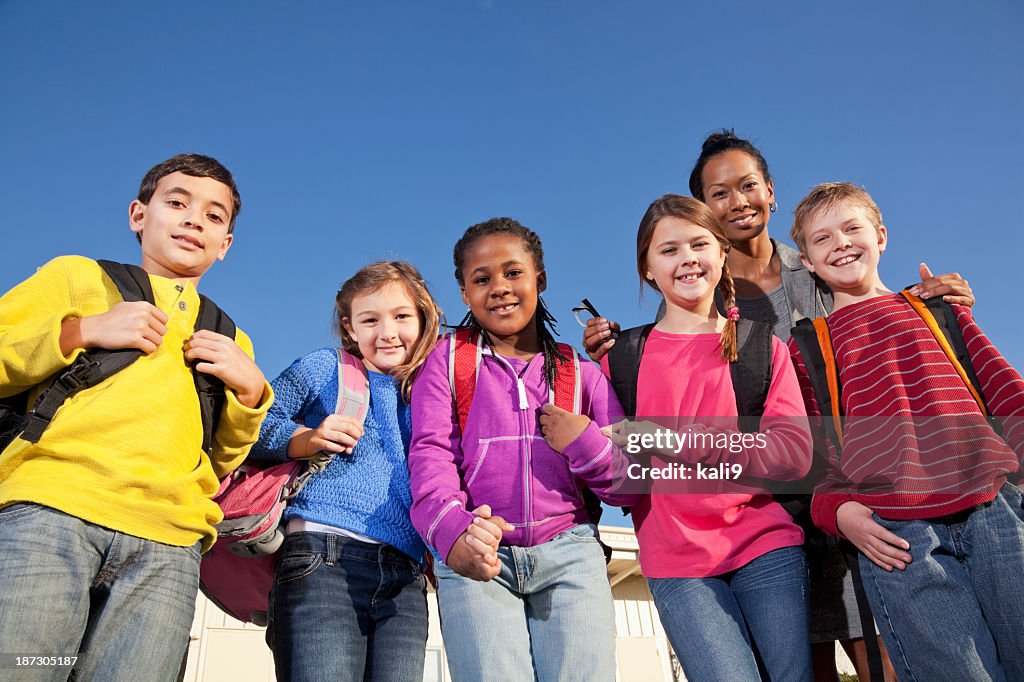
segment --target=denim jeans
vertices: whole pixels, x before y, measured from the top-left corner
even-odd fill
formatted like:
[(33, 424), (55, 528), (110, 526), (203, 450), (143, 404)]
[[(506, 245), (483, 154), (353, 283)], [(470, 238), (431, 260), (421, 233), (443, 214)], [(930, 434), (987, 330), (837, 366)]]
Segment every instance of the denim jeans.
[(498, 577), (483, 583), (459, 575), (440, 562), (435, 563), (442, 631), (449, 668), (454, 682), (504, 681), (543, 682), (559, 680), (615, 681), (616, 676), (614, 608), (603, 555), (593, 524), (583, 524), (563, 532), (544, 544), (532, 547), (499, 547), (498, 555), (502, 565)]
[[(175, 680), (188, 642), (199, 581), (199, 543), (192, 547), (169, 546), (110, 530), (46, 507), (33, 504), (15, 504), (0, 510), (0, 652), (5, 652), (0, 667), (10, 668), (12, 655), (79, 656), (74, 666), (75, 679), (112, 681)], [(71, 672), (69, 666), (0, 671), (3, 680), (66, 680)]]
[(288, 534), (281, 550), (274, 586), (271, 592), (267, 641), (273, 651), (278, 681), (298, 681), (379, 680), (385, 682), (422, 682), (428, 624), (425, 578), (418, 563), (390, 545), (367, 543), (329, 533), (301, 532)]
[(648, 582), (664, 628), (689, 681), (756, 682), (761, 679), (751, 643), (751, 636), (770, 679), (786, 682), (812, 679), (807, 604), (807, 578), (803, 552), (800, 547), (787, 547), (768, 552), (729, 574), (706, 578), (649, 578)]
[(994, 500), (970, 512), (939, 520), (893, 521), (873, 515), (877, 522), (909, 542), (912, 560), (904, 571), (885, 571), (862, 555), (860, 561), (866, 593), (900, 682), (943, 680), (1024, 680), (1024, 513), (1021, 490), (1007, 483)]

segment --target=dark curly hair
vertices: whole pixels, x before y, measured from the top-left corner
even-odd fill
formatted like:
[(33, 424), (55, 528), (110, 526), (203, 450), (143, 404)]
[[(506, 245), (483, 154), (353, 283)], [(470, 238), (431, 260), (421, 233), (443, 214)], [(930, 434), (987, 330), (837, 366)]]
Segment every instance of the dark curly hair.
[(689, 188), (692, 196), (701, 201), (705, 200), (702, 181), (702, 172), (707, 162), (712, 158), (726, 152), (734, 150), (744, 152), (753, 158), (757, 163), (765, 181), (769, 182), (772, 180), (767, 163), (760, 151), (748, 140), (737, 137), (733, 129), (723, 129), (710, 134), (703, 143), (701, 152), (691, 172), (689, 179)]
[[(540, 238), (536, 233), (510, 217), (498, 217), (470, 226), (454, 246), (453, 260), (455, 268), (455, 277), (461, 288), (465, 286), (462, 270), (466, 251), (473, 243), (482, 237), (499, 234), (506, 234), (521, 239), (527, 252), (532, 255), (536, 270), (541, 273), (544, 269), (543, 250)], [(542, 298), (538, 294), (538, 302), (535, 317), (538, 338), (544, 358), (544, 371), (546, 382), (553, 389), (557, 364), (570, 360), (559, 351), (555, 339), (557, 321), (547, 308)], [(476, 319), (470, 309), (458, 326), (473, 329), (482, 335), (485, 343), (493, 349), (493, 344), (487, 332)]]

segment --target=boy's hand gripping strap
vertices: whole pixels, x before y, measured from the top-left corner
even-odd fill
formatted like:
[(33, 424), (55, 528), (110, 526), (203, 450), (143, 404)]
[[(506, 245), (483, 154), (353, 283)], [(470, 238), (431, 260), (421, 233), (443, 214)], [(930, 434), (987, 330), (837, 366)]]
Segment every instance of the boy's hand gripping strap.
[[(25, 421), (25, 425), (20, 437), (30, 442), (38, 442), (58, 410), (67, 399), (81, 391), (101, 383), (129, 365), (142, 356), (143, 352), (137, 349), (118, 349), (112, 350), (93, 348), (79, 355), (73, 363), (59, 373), (51, 384), (38, 397)], [(153, 304), (154, 296), (148, 274), (138, 266), (126, 265), (107, 260), (99, 260), (98, 263), (117, 288), (123, 300), (127, 302), (145, 301)]]
[[(361, 360), (339, 348), (337, 352), (338, 360), (338, 396), (335, 413), (344, 416), (355, 417), (360, 423), (364, 423), (368, 409), (369, 391), (367, 370)], [(311, 476), (325, 469), (338, 453), (323, 450), (308, 460), (304, 469), (282, 492), (282, 499), (290, 499), (300, 492)]]
[[(223, 381), (213, 375), (197, 371), (195, 367), (198, 361), (193, 364), (192, 370), (200, 407), (203, 429), (203, 439), (202, 448), (208, 455), (212, 454), (214, 437), (225, 398), (225, 387)], [(194, 328), (197, 331), (205, 329), (225, 336), (233, 340), (237, 330), (233, 320), (212, 301), (200, 294), (200, 305)]]

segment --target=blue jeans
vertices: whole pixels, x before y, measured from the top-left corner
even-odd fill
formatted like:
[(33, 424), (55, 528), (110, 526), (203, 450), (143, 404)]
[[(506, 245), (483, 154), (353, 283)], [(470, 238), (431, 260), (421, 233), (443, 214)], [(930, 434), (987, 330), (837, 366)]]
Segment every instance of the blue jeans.
[(302, 681), (379, 680), (386, 682), (422, 682), (428, 623), (425, 579), (419, 564), (392, 546), (366, 543), (329, 533), (301, 532), (288, 534), (281, 550), (274, 586), (271, 592), (267, 641), (274, 653), (277, 679)]
[(761, 679), (751, 641), (758, 649), (770, 680), (788, 681), (812, 680), (807, 604), (807, 578), (803, 552), (800, 547), (787, 547), (768, 552), (729, 574), (706, 578), (649, 578), (648, 582), (664, 628), (689, 681), (756, 682)]
[(614, 681), (616, 676), (614, 608), (603, 555), (593, 524), (582, 524), (562, 533), (542, 545), (531, 547), (499, 547), (498, 555), (502, 565), (498, 577), (483, 583), (459, 575), (440, 562), (435, 563), (442, 631), (449, 668), (454, 682), (586, 680), (590, 682)]
[[(110, 530), (46, 507), (33, 504), (15, 504), (0, 510), (0, 651), (7, 657), (17, 655), (79, 656), (74, 666), (75, 679), (108, 681), (175, 680), (188, 642), (199, 581), (199, 543), (192, 547), (169, 546)], [(0, 675), (5, 680), (67, 680), (71, 668), (50, 667), (20, 671), (3, 670)], [(10, 667), (11, 663), (4, 658), (0, 667)]]
[(905, 570), (884, 571), (862, 555), (859, 559), (867, 596), (900, 682), (943, 680), (1024, 680), (1024, 511), (1021, 490), (1007, 483), (994, 500), (971, 511), (942, 519), (902, 521), (887, 520), (874, 515), (874, 520), (909, 542), (912, 560)]

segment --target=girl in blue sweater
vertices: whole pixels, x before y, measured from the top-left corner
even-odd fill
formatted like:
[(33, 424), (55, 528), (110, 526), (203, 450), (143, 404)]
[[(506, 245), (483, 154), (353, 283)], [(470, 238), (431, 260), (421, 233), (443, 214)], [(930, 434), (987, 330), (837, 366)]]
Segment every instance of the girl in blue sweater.
[(363, 268), (343, 284), (336, 298), (336, 328), (343, 350), (360, 358), (368, 371), (369, 403), (364, 422), (334, 413), (338, 395), (338, 357), (335, 349), (322, 348), (300, 358), (271, 383), (276, 397), (251, 456), (265, 460), (305, 459), (323, 451), (337, 453), (324, 470), (313, 475), (285, 511), (287, 535), (279, 557), (270, 603), (267, 641), (273, 651), (278, 680), (422, 680), (428, 623), (423, 566), (425, 547), (409, 519), (411, 499), (406, 458), (410, 440), (409, 396), (413, 379), (438, 337), (440, 311), (415, 268), (405, 262), (376, 262)]

